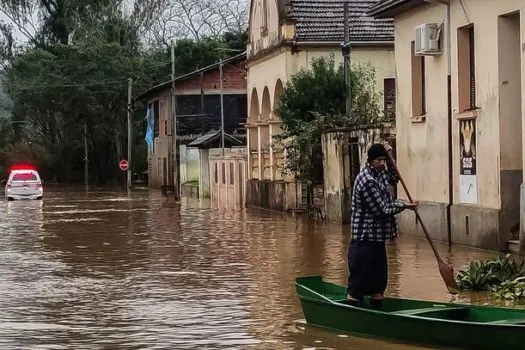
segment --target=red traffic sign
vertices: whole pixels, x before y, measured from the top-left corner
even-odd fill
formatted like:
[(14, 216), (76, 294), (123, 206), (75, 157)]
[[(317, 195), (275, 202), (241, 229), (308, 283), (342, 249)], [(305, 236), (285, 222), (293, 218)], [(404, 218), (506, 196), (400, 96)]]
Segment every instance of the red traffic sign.
[(123, 171), (124, 171), (128, 169), (128, 161), (124, 159), (119, 162), (119, 168)]

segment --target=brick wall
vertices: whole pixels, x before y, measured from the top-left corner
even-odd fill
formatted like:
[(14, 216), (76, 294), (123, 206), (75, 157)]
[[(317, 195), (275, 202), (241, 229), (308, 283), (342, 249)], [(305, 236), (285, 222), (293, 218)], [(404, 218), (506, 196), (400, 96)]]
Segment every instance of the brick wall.
[[(224, 79), (223, 84), (224, 89), (247, 89), (247, 83), (245, 77), (244, 62), (236, 63), (224, 65), (223, 70)], [(218, 66), (216, 69), (204, 73), (204, 90), (214, 90), (220, 88), (219, 76), (220, 74)], [(185, 80), (176, 82), (176, 90), (180, 91), (183, 90), (192, 90), (201, 88), (201, 78), (199, 74)]]

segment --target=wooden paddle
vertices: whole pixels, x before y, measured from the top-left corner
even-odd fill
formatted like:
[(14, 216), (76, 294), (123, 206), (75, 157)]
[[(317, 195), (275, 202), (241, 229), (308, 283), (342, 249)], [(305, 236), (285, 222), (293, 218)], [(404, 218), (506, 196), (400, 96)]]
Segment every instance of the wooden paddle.
[[(426, 237), (429, 242), (437, 260), (440, 273), (447, 287), (448, 291), (452, 294), (459, 294), (459, 288), (455, 279), (454, 271), (453, 266), (444, 262), (430, 237), (426, 227), (422, 220), (416, 207), (414, 210), (416, 217), (424, 231)], [(397, 173), (405, 191), (410, 202), (413, 203), (412, 197), (404, 181), (390, 152), (388, 152), (391, 164)]]

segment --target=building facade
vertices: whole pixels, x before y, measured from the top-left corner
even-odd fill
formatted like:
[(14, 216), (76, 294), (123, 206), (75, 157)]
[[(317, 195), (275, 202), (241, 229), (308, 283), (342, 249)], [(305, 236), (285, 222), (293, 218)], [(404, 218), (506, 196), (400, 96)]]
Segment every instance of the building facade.
[[(343, 41), (343, 2), (328, 0), (319, 1), (307, 0), (290, 1), (286, 0), (252, 0), (249, 25), (249, 41), (247, 49), (247, 89), (249, 105), (247, 131), (248, 179), (253, 182), (262, 181), (292, 181), (283, 174), (284, 153), (282, 147), (275, 142), (275, 136), (281, 133), (281, 122), (278, 115), (274, 112), (284, 88), (290, 77), (301, 69), (309, 67), (313, 58), (334, 54), (337, 64), (343, 61), (340, 45)], [(352, 63), (370, 63), (376, 68), (376, 83), (377, 91), (386, 91), (386, 95), (395, 95), (395, 71), (393, 22), (389, 19), (373, 19), (364, 13), (377, 1), (371, 0), (349, 0), (351, 56)], [(289, 201), (285, 198), (283, 202), (298, 203), (294, 198), (301, 196), (294, 192), (290, 194)]]
[[(213, 130), (220, 130), (221, 126), (220, 83), (220, 65), (217, 63), (179, 77), (175, 79), (177, 131), (177, 152), (181, 152), (179, 147), (190, 143), (199, 137)], [(167, 81), (149, 89), (135, 97), (135, 101), (144, 101), (149, 114), (153, 119), (153, 142), (148, 151), (148, 168), (149, 186), (153, 188), (159, 188), (164, 185), (172, 185), (174, 168), (173, 161), (173, 142), (172, 131), (173, 115), (171, 103), (171, 81)], [(246, 74), (245, 63), (246, 55), (243, 53), (223, 61), (223, 85), (224, 125), (225, 133), (235, 135), (242, 140), (246, 140), (245, 127), (247, 115)], [(176, 159), (180, 165), (180, 153)]]
[[(441, 0), (431, 1), (409, 0), (382, 0), (368, 12), (377, 18), (395, 18), (395, 51), (397, 91), (396, 101), (397, 154), (399, 166), (413, 197), (421, 202), (421, 214), (434, 237), (452, 243), (505, 251), (509, 241), (517, 241), (520, 218), (524, 212), (523, 202), (520, 211), (520, 185), (523, 189), (524, 138), (523, 127), (525, 68), (524, 16), (525, 4), (522, 0)], [(403, 213), (400, 231), (416, 233), (421, 232), (412, 213)], [(401, 188), (399, 196), (405, 195)]]

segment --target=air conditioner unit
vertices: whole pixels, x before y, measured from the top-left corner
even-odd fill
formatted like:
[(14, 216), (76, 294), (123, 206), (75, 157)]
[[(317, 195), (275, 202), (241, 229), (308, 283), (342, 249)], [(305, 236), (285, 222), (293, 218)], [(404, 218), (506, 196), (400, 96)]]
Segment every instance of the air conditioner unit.
[(426, 23), (421, 25), (420, 25), (415, 28), (415, 55), (419, 56), (428, 55), (439, 55), (442, 53), (440, 45), (441, 26), (436, 23)]

